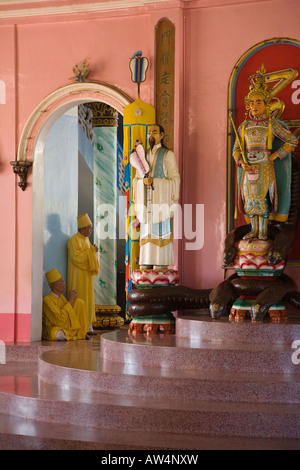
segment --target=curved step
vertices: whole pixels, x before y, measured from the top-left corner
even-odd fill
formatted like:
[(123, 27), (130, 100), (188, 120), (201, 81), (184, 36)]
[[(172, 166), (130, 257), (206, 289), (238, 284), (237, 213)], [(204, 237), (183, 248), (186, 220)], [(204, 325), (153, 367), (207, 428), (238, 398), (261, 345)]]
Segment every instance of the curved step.
[[(20, 350), (14, 355), (19, 359), (0, 369), (0, 413), (19, 420), (26, 419), (35, 422), (97, 430), (121, 433), (125, 432), (160, 436), (162, 445), (163, 435), (176, 436), (178, 442), (186, 442), (192, 435), (198, 443), (206, 436), (208, 442), (230, 439), (269, 439), (287, 439), (294, 449), (298, 445), (292, 440), (300, 438), (299, 420), (300, 416), (298, 365), (291, 364), (291, 346), (285, 342), (270, 344), (260, 342), (253, 344), (242, 341), (228, 341), (204, 340), (198, 337), (187, 338), (177, 335), (130, 335), (124, 328), (113, 332), (101, 335), (100, 341), (83, 341), (55, 344), (54, 349), (48, 348), (38, 351), (39, 346), (31, 353), (22, 349), (26, 361), (21, 361)], [(9, 351), (9, 358), (13, 358), (13, 351)], [(205, 328), (214, 327), (206, 323)], [(30, 355), (35, 353), (36, 361)], [(160, 445), (158, 439), (153, 445)]]
[(290, 344), (283, 344), (261, 343), (255, 344), (220, 340), (210, 341), (199, 339), (179, 337), (178, 335), (158, 335), (152, 339), (155, 343), (150, 343), (151, 339), (145, 334), (137, 334), (133, 336), (125, 331), (117, 331), (104, 334), (101, 339), (100, 352), (101, 358), (128, 365), (159, 367), (165, 369), (208, 371), (222, 372), (226, 371), (242, 373), (286, 373), (295, 374), (299, 373), (299, 366), (292, 361), (293, 350)]
[(241, 402), (300, 403), (300, 374), (274, 374), (221, 372), (177, 369), (165, 369), (157, 367), (121, 364), (105, 359), (92, 362), (89, 370), (82, 368), (82, 363), (78, 354), (76, 368), (70, 366), (69, 354), (59, 353), (55, 351), (49, 351), (41, 355), (38, 364), (39, 379), (66, 388), (71, 387), (80, 389), (112, 394), (133, 395), (137, 394), (146, 397), (156, 397), (175, 398), (195, 400), (216, 400)]
[(61, 388), (35, 380), (31, 380), (31, 392), (24, 396), (6, 392), (0, 392), (0, 409), (3, 414), (44, 422), (82, 426), (86, 426), (92, 428), (130, 431), (151, 432), (200, 435), (204, 434), (220, 436), (237, 436), (299, 438), (300, 434), (299, 424), (300, 408), (298, 404), (237, 403), (214, 401), (202, 401), (162, 398), (154, 398), (150, 401), (148, 397), (106, 394), (71, 388)]
[(135, 451), (133, 455), (142, 460), (145, 453), (138, 451), (151, 450), (159, 451), (164, 450), (190, 450), (197, 457), (195, 450), (231, 450), (300, 450), (300, 439), (242, 437), (198, 435), (165, 433), (132, 431), (128, 434), (122, 430), (115, 430), (91, 428), (83, 426), (63, 424), (59, 426), (55, 423), (46, 423), (0, 414), (0, 449), (11, 450), (106, 450), (110, 452), (117, 450), (126, 450)]
[(294, 340), (300, 339), (300, 325), (299, 318), (295, 319), (291, 318), (282, 323), (273, 323), (268, 320), (260, 322), (253, 322), (247, 320), (236, 322), (223, 317), (219, 320), (213, 320), (208, 316), (194, 313), (176, 318), (176, 336), (196, 341), (197, 340), (226, 343), (247, 344), (255, 345), (260, 344), (285, 344), (290, 346)]

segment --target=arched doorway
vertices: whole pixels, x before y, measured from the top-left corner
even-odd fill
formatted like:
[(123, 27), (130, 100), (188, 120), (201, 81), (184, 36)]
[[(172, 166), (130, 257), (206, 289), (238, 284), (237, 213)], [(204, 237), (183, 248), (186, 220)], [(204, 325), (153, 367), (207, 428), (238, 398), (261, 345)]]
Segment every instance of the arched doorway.
[(27, 122), (20, 140), (18, 152), (18, 161), (33, 161), (32, 206), (32, 282), (31, 341), (41, 339), (41, 322), (44, 272), (43, 267), (44, 235), (44, 203), (43, 199), (44, 189), (44, 178), (43, 157), (46, 140), (50, 130), (56, 121), (62, 116), (73, 108), (82, 104), (96, 102), (105, 103), (115, 109), (122, 115), (125, 107), (131, 103), (131, 99), (123, 93), (108, 85), (99, 83), (76, 83), (58, 89), (46, 97), (34, 111)]

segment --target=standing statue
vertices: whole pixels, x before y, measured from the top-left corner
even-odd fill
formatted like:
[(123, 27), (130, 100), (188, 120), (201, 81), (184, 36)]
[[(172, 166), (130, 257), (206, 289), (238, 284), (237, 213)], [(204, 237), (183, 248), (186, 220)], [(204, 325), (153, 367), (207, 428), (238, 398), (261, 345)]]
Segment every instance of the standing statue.
[[(180, 177), (175, 158), (174, 153), (165, 146), (163, 141), (164, 131), (160, 125), (149, 125), (147, 135), (150, 147), (146, 152), (140, 143), (136, 142), (136, 149), (130, 156), (131, 165), (136, 168), (136, 175), (133, 181), (133, 200), (135, 204), (135, 213), (140, 225), (139, 254), (139, 270), (134, 270), (131, 275), (131, 279), (138, 289), (149, 285), (155, 289), (160, 285), (164, 286), (176, 284), (178, 280), (178, 272), (168, 267), (174, 265), (173, 238), (173, 217), (179, 197)], [(166, 315), (151, 316), (151, 318), (134, 318), (129, 325), (129, 332), (133, 334), (140, 332), (155, 333), (159, 331), (171, 332), (175, 322), (173, 314), (168, 311)]]
[(268, 220), (271, 219), (283, 222), (287, 220), (290, 206), (291, 164), (291, 152), (297, 147), (297, 139), (289, 130), (284, 122), (272, 118), (270, 108), (273, 97), (269, 91), (265, 82), (265, 70), (263, 65), (254, 77), (254, 83), (250, 85), (249, 92), (245, 99), (246, 105), (250, 118), (244, 121), (239, 127), (236, 140), (233, 149), (233, 157), (238, 166), (239, 202), (239, 209), (245, 213), (245, 218), (251, 221), (251, 231), (244, 235), (244, 239), (258, 238), (262, 240), (268, 240)]
[(148, 137), (150, 148), (146, 153), (146, 160), (149, 167), (149, 171), (144, 178), (137, 172), (133, 182), (133, 199), (136, 209), (136, 215), (140, 223), (140, 245), (139, 264), (141, 269), (152, 269), (157, 270), (166, 268), (174, 265), (173, 242), (173, 234), (172, 219), (174, 208), (179, 199), (180, 176), (178, 170), (175, 158), (174, 153), (163, 144), (164, 130), (160, 125), (151, 125), (148, 129)]
[[(284, 302), (288, 293), (293, 292), (296, 288), (294, 281), (284, 274), (287, 252), (291, 247), (295, 225), (290, 212), (291, 202), (292, 168), (292, 153), (298, 144), (297, 139), (282, 121), (272, 118), (271, 105), (274, 97), (268, 89), (265, 81), (266, 71), (263, 65), (251, 79), (252, 82), (245, 100), (249, 116), (240, 126), (236, 134), (236, 138), (233, 150), (233, 157), (238, 166), (239, 207), (244, 213), (248, 225), (239, 227), (227, 236), (225, 243), (224, 262), (227, 266), (232, 262), (235, 273), (216, 287), (209, 295), (211, 316), (217, 318), (229, 311), (231, 319), (238, 320), (249, 314), (253, 321), (262, 320), (266, 313), (277, 322), (287, 318)], [(298, 172), (295, 161), (293, 172)], [(294, 198), (298, 190), (294, 188)]]

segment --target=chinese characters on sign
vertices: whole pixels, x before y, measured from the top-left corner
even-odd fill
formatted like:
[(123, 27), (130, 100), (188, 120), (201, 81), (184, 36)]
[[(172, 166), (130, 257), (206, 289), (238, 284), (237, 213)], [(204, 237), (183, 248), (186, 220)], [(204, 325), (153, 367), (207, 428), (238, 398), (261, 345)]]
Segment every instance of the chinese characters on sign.
[(161, 19), (156, 27), (156, 109), (157, 123), (163, 126), (165, 133), (164, 142), (168, 148), (173, 149), (174, 145), (174, 95), (175, 49), (175, 29), (173, 23), (167, 19)]

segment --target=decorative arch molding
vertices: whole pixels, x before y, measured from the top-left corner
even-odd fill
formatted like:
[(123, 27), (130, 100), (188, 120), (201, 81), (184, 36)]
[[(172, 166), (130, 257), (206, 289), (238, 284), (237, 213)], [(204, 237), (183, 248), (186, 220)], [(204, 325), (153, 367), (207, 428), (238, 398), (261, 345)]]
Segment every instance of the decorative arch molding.
[[(85, 82), (69, 84), (55, 90), (45, 97), (34, 110), (28, 119), (21, 135), (18, 147), (17, 157), (16, 161), (10, 162), (13, 167), (13, 171), (20, 177), (20, 181), (18, 185), (24, 191), (27, 185), (27, 173), (34, 160), (36, 145), (40, 142), (44, 142), (47, 134), (53, 123), (63, 114), (74, 106), (87, 102), (100, 101), (110, 105), (122, 114), (126, 106), (133, 101), (130, 97), (115, 87), (101, 82)], [(43, 136), (45, 138), (39, 139)]]
[(111, 85), (98, 82), (86, 82), (82, 83), (69, 84), (54, 91), (41, 101), (41, 102), (34, 110), (26, 123), (21, 136), (18, 148), (17, 161), (33, 161), (35, 144), (41, 130), (46, 121), (55, 115), (55, 121), (57, 118), (57, 114), (62, 107), (63, 109), (60, 115), (75, 105), (89, 101), (101, 101), (110, 105), (123, 114), (124, 107), (133, 101), (124, 93)]

